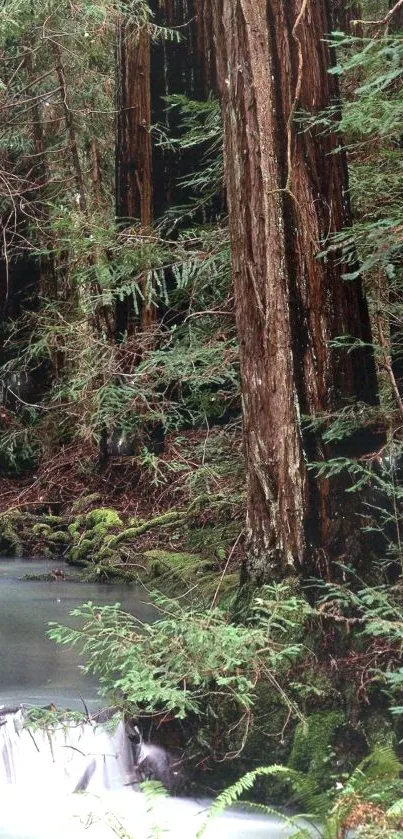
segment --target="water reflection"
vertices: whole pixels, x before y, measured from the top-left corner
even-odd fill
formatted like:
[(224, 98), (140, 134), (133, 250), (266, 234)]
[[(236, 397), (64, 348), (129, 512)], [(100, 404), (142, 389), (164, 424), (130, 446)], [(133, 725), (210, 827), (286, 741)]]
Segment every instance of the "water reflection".
[(144, 603), (144, 590), (137, 586), (111, 585), (73, 582), (68, 580), (44, 581), (29, 581), (22, 579), (25, 574), (46, 574), (55, 567), (55, 562), (32, 560), (0, 559), (0, 703), (5, 704), (23, 703), (45, 705), (52, 702), (61, 707), (82, 708), (81, 696), (92, 706), (99, 706), (96, 680), (82, 673), (79, 652), (73, 648), (57, 646), (46, 635), (49, 620), (72, 625), (71, 610), (90, 600), (99, 606), (121, 602), (122, 608), (145, 620), (149, 620), (152, 614), (150, 606)]

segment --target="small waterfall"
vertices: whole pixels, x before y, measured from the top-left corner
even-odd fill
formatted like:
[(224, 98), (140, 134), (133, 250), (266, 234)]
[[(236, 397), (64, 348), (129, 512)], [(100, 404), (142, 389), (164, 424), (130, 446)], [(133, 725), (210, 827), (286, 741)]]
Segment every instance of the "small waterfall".
[(13, 713), (2, 714), (0, 708), (0, 790), (6, 783), (25, 788), (35, 786), (49, 790), (56, 789), (68, 792), (87, 791), (98, 794), (106, 790), (119, 789), (125, 784), (133, 768), (130, 745), (125, 734), (123, 722), (119, 723), (115, 731), (109, 731), (105, 726), (88, 722), (76, 724), (60, 724), (53, 728), (35, 729), (25, 727), (24, 710), (20, 709)]
[[(60, 724), (51, 729), (26, 728), (24, 710), (0, 708), (0, 839), (62, 839), (111, 839), (117, 835), (127, 839), (148, 839), (159, 834), (177, 839), (195, 839), (206, 817), (209, 803), (167, 797), (148, 799), (131, 781), (144, 760), (154, 756), (152, 745), (140, 751), (136, 767), (135, 755), (122, 720), (115, 728), (94, 722)], [(261, 837), (280, 839), (290, 836), (290, 830), (279, 820), (232, 812), (211, 822), (202, 839), (257, 839)], [(160, 749), (156, 749), (155, 760), (160, 759)]]

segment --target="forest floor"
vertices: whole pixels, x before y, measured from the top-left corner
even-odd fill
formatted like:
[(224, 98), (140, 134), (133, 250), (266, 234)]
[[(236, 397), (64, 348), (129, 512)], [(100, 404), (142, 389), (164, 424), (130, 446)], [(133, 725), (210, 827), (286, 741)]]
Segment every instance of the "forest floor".
[(242, 555), (242, 531), (244, 516), (244, 482), (239, 429), (181, 430), (167, 436), (161, 456), (111, 457), (105, 467), (100, 467), (98, 450), (94, 445), (72, 443), (42, 461), (33, 473), (17, 478), (0, 478), (0, 550), (3, 554), (56, 556), (86, 568), (86, 578), (93, 573), (102, 579), (118, 577), (132, 581), (137, 574), (158, 576), (176, 569), (190, 583), (193, 575), (205, 570), (216, 582), (223, 570), (234, 573), (238, 570)]

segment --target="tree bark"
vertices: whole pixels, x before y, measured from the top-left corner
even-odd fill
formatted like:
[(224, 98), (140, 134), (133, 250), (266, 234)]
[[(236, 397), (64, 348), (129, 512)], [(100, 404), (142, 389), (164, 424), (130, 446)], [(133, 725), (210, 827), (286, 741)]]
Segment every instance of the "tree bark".
[(332, 18), (332, 29), (335, 31), (341, 31), (347, 34), (351, 34), (355, 35), (362, 33), (362, 26), (360, 29), (360, 33), (357, 31), (357, 27), (352, 27), (352, 21), (357, 20), (361, 20), (363, 16), (362, 11), (362, 6), (360, 0), (332, 0), (331, 8)]
[[(151, 118), (150, 65), (150, 38), (147, 26), (140, 29), (120, 18), (117, 27), (116, 88), (116, 158), (115, 167), (116, 189), (116, 217), (121, 227), (128, 227), (136, 220), (146, 229), (150, 227), (153, 219), (153, 187), (152, 148), (150, 130)], [(119, 341), (129, 328), (130, 317), (133, 313), (132, 301), (127, 297), (122, 301), (116, 301), (116, 336)], [(143, 299), (140, 303), (140, 327), (149, 328), (155, 320), (155, 308), (147, 297), (147, 291), (143, 282)]]
[(316, 435), (309, 434), (301, 443), (300, 413), (313, 417), (337, 409), (346, 398), (373, 399), (377, 381), (372, 356), (364, 349), (349, 353), (333, 351), (329, 343), (339, 335), (352, 335), (366, 343), (371, 339), (368, 311), (359, 280), (344, 282), (340, 252), (331, 251), (325, 259), (318, 257), (329, 243), (329, 235), (349, 222), (346, 157), (334, 153), (339, 142), (333, 134), (324, 136), (317, 130), (302, 131), (295, 118), (300, 111), (319, 112), (337, 103), (338, 95), (335, 78), (327, 73), (332, 60), (325, 38), (332, 24), (327, 3), (323, 0), (214, 0), (214, 19), (218, 74), (224, 114), (226, 173), (238, 331), (240, 340), (246, 465), (248, 477), (247, 525), (248, 570), (253, 579), (268, 579), (300, 564), (313, 549), (331, 556), (337, 514), (326, 482), (307, 478), (305, 459), (322, 459), (326, 455)]
[(152, 221), (152, 162), (150, 129), (151, 121), (150, 76), (150, 39), (146, 26), (139, 31), (133, 24), (120, 19), (117, 26), (117, 81), (116, 162), (116, 214), (118, 219), (129, 224), (134, 220), (139, 220), (144, 227), (148, 227)]
[[(400, 5), (394, 12), (392, 16), (388, 25), (388, 31), (391, 33), (398, 33), (403, 31), (403, 5)], [(396, 7), (397, 0), (389, 0), (389, 9), (391, 10)]]
[(225, 136), (225, 160), (237, 326), (239, 333), (247, 487), (247, 543), (249, 574), (258, 581), (280, 576), (303, 561), (306, 475), (298, 417), (299, 409), (295, 385), (289, 282), (286, 259), (286, 244), (279, 158), (281, 154), (280, 139), (277, 131), (275, 94), (271, 79), (275, 71), (266, 16), (266, 0), (214, 0), (218, 79), (221, 86)]

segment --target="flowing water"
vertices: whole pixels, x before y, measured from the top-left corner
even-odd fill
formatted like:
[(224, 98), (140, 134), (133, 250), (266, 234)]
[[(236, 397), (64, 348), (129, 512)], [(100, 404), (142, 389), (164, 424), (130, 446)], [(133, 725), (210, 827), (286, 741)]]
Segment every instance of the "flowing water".
[[(83, 708), (81, 696), (93, 711), (101, 706), (95, 681), (85, 676), (80, 669), (79, 654), (74, 650), (53, 644), (46, 636), (47, 622), (51, 620), (71, 625), (70, 610), (88, 600), (100, 605), (120, 602), (123, 608), (144, 620), (152, 619), (152, 608), (143, 601), (143, 591), (135, 587), (98, 585), (65, 581), (23, 580), (25, 574), (43, 574), (55, 567), (53, 562), (0, 559), (0, 839), (111, 839), (117, 836), (123, 839), (149, 839), (155, 835), (180, 839), (195, 839), (204, 823), (209, 806), (208, 802), (166, 797), (149, 800), (133, 783), (134, 754), (121, 721), (114, 729), (92, 722), (58, 727), (48, 731), (27, 729), (24, 723), (24, 709), (10, 710), (5, 706), (21, 704), (45, 706), (53, 703), (61, 708)], [(279, 819), (232, 811), (210, 822), (203, 833), (203, 839), (283, 839), (294, 832)]]
[(151, 620), (152, 608), (144, 602), (144, 591), (137, 586), (107, 585), (60, 580), (45, 581), (23, 579), (27, 575), (44, 575), (55, 568), (55, 561), (0, 559), (0, 703), (10, 705), (22, 702), (42, 706), (53, 703), (58, 707), (83, 710), (81, 695), (91, 707), (98, 706), (96, 681), (80, 671), (80, 659), (78, 651), (74, 648), (57, 645), (48, 639), (46, 633), (49, 620), (73, 626), (73, 621), (69, 614), (71, 610), (90, 600), (97, 604), (105, 605), (120, 602), (123, 608), (143, 620)]

